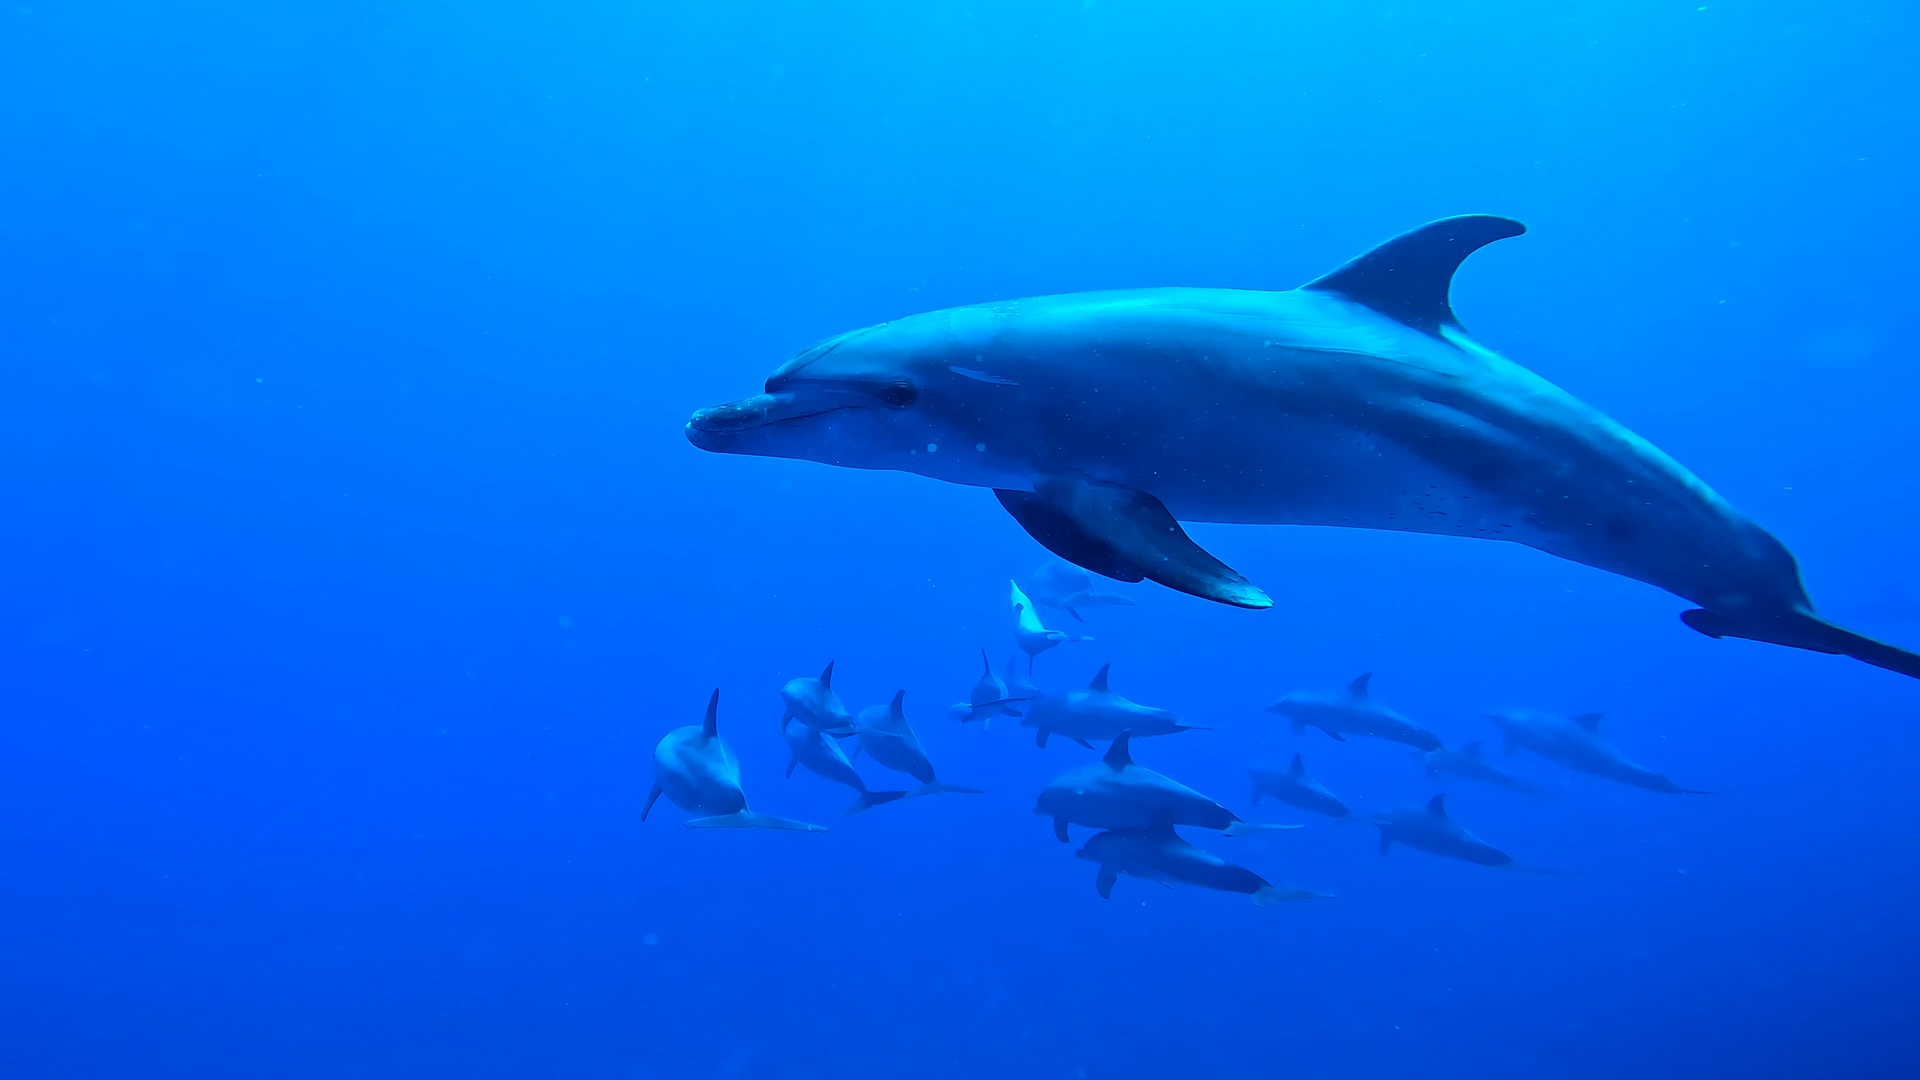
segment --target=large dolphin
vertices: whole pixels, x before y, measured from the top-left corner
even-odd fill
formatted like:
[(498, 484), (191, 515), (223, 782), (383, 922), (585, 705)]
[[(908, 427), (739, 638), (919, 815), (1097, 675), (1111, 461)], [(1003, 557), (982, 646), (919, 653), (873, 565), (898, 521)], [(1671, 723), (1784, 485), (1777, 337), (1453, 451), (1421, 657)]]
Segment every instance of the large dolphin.
[(900, 790), (872, 791), (835, 741), (820, 730), (804, 724), (788, 725), (785, 737), (791, 756), (785, 775), (790, 779), (796, 767), (804, 767), (818, 776), (853, 789), (858, 797), (843, 813), (849, 815), (905, 797), (908, 793)]
[(888, 705), (870, 707), (861, 711), (855, 726), (859, 747), (883, 767), (908, 775), (921, 782), (921, 787), (908, 794), (915, 796), (943, 793), (984, 794), (978, 789), (938, 782), (933, 766), (904, 714), (904, 690), (897, 692)]
[(1052, 559), (1030, 574), (1027, 592), (1038, 605), (1064, 611), (1077, 621), (1084, 621), (1079, 609), (1102, 606), (1135, 606), (1135, 601), (1124, 595), (1099, 588), (1089, 572), (1080, 566), (1057, 559)]
[(1091, 740), (1111, 740), (1126, 731), (1137, 737), (1171, 734), (1187, 730), (1206, 730), (1184, 724), (1179, 716), (1167, 710), (1141, 705), (1111, 691), (1108, 682), (1111, 664), (1102, 666), (1086, 689), (1042, 696), (1029, 704), (1020, 725), (1036, 729), (1036, 744), (1044, 750), (1051, 736), (1058, 735), (1091, 748)]
[(1516, 710), (1487, 715), (1502, 732), (1508, 752), (1525, 749), (1566, 768), (1654, 792), (1674, 794), (1711, 794), (1700, 790), (1683, 788), (1665, 776), (1654, 772), (1628, 758), (1599, 734), (1601, 715), (1593, 712), (1568, 718), (1541, 712)]
[(1248, 769), (1253, 782), (1252, 803), (1257, 807), (1263, 797), (1270, 796), (1286, 804), (1338, 819), (1347, 819), (1352, 812), (1341, 800), (1305, 770), (1301, 754), (1295, 753), (1285, 770), (1257, 764)]
[(1331, 692), (1302, 691), (1290, 693), (1268, 707), (1268, 711), (1289, 720), (1295, 733), (1302, 734), (1309, 727), (1318, 728), (1334, 739), (1345, 742), (1345, 735), (1371, 736), (1429, 751), (1439, 749), (1443, 744), (1438, 737), (1371, 696), (1370, 689), (1371, 673), (1363, 673), (1342, 690)]
[(824, 833), (822, 826), (751, 812), (740, 784), (739, 764), (734, 752), (717, 732), (718, 689), (714, 689), (701, 724), (674, 729), (659, 742), (654, 753), (655, 780), (640, 817), (643, 823), (662, 794), (684, 810), (705, 815), (685, 822), (695, 828), (728, 828), (751, 827)]
[(835, 664), (830, 660), (818, 678), (798, 677), (788, 681), (781, 690), (784, 707), (780, 731), (785, 732), (790, 722), (797, 720), (809, 727), (840, 737), (853, 735), (853, 719), (831, 685)]
[(1038, 694), (1023, 691), (1016, 695), (1010, 691), (1007, 682), (994, 672), (986, 651), (981, 649), (982, 672), (971, 691), (969, 702), (956, 704), (950, 708), (950, 716), (963, 723), (979, 720), (985, 728), (994, 716), (1003, 715), (1017, 718), (1023, 715), (1018, 706)]
[(1260, 906), (1293, 900), (1330, 898), (1330, 894), (1274, 886), (1252, 871), (1221, 859), (1179, 838), (1172, 825), (1164, 823), (1145, 830), (1110, 830), (1091, 836), (1075, 856), (1098, 864), (1096, 887), (1102, 899), (1109, 898), (1119, 875), (1123, 874), (1168, 884), (1188, 884), (1203, 888), (1248, 895)]
[(1160, 824), (1183, 825), (1222, 831), (1233, 836), (1258, 832), (1297, 829), (1297, 825), (1252, 825), (1212, 799), (1153, 770), (1137, 765), (1131, 758), (1129, 732), (1119, 734), (1100, 761), (1068, 771), (1052, 780), (1038, 796), (1035, 813), (1052, 819), (1057, 839), (1068, 843), (1070, 823), (1098, 829), (1145, 830)]
[(1473, 741), (1456, 750), (1441, 748), (1423, 754), (1423, 763), (1428, 776), (1437, 780), (1444, 775), (1452, 775), (1530, 795), (1542, 794), (1541, 788), (1531, 782), (1499, 768), (1484, 758), (1480, 741)]
[(1472, 215), (1439, 220), (1397, 238), (1290, 292), (1170, 288), (1060, 295), (939, 310), (842, 334), (798, 354), (767, 378), (763, 393), (694, 413), (685, 432), (707, 451), (807, 459), (847, 467), (896, 470), (993, 490), (1001, 503), (1040, 544), (1069, 561), (1119, 581), (1151, 580), (1201, 597), (1245, 607), (1270, 607), (1268, 595), (1192, 541), (1178, 522), (1352, 526), (1506, 540), (1651, 584), (1698, 605), (1681, 616), (1695, 631), (1844, 655), (1920, 678), (1920, 656), (1834, 626), (1816, 615), (1788, 549), (1671, 458), (1603, 414), (1476, 341), (1450, 308), (1450, 280), (1468, 254), (1526, 229), (1503, 217)]

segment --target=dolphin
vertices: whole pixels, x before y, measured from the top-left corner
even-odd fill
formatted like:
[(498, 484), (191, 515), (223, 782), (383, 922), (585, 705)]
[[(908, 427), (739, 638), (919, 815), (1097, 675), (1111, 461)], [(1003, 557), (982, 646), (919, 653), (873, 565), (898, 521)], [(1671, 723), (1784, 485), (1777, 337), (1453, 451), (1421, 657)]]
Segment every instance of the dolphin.
[(1257, 832), (1297, 829), (1298, 825), (1256, 825), (1245, 822), (1221, 804), (1153, 770), (1135, 764), (1130, 755), (1130, 734), (1122, 731), (1099, 762), (1068, 771), (1050, 782), (1038, 797), (1035, 813), (1052, 819), (1056, 836), (1062, 843), (1069, 841), (1069, 823), (1099, 829), (1144, 830), (1163, 823), (1217, 830), (1236, 836)]
[(1376, 815), (1375, 822), (1380, 831), (1379, 850), (1384, 856), (1395, 842), (1429, 853), (1492, 867), (1507, 867), (1515, 864), (1512, 858), (1460, 826), (1447, 814), (1444, 794), (1434, 795), (1425, 808), (1402, 808), (1385, 811)]
[(1057, 559), (1051, 559), (1030, 575), (1028, 592), (1040, 606), (1064, 611), (1077, 621), (1084, 621), (1078, 609), (1099, 606), (1136, 606), (1134, 600), (1124, 595), (1098, 588), (1090, 572), (1076, 565)]
[(797, 720), (809, 727), (840, 737), (853, 735), (853, 719), (832, 688), (831, 681), (835, 664), (830, 661), (818, 678), (801, 677), (790, 680), (782, 687), (781, 694), (785, 708), (781, 722), (783, 735), (791, 721)]
[(1015, 706), (1038, 694), (1023, 692), (1016, 694), (1009, 690), (1007, 682), (994, 672), (986, 652), (982, 648), (981, 657), (983, 666), (981, 674), (970, 693), (969, 702), (952, 705), (949, 714), (962, 723), (980, 720), (985, 727), (995, 715), (1004, 715), (1017, 718), (1023, 715)]
[(1509, 218), (1472, 214), (1435, 221), (1401, 235), (1293, 291), (1166, 288), (1070, 294), (943, 309), (841, 334), (801, 352), (772, 373), (760, 394), (694, 412), (685, 435), (705, 451), (805, 459), (845, 467), (902, 471), (990, 490), (1019, 524), (1053, 554), (1116, 581), (1150, 580), (1209, 600), (1249, 608), (1271, 607), (1269, 595), (1190, 539), (1179, 522), (1360, 527), (1506, 540), (1655, 586), (1697, 605), (1681, 617), (1696, 632), (1842, 655), (1920, 679), (1920, 656), (1841, 628), (1817, 616), (1788, 549), (1674, 460), (1596, 409), (1483, 345), (1462, 326), (1449, 303), (1452, 277), (1471, 252), (1526, 229)]
[(1509, 753), (1525, 749), (1566, 768), (1654, 792), (1674, 794), (1712, 794), (1708, 792), (1680, 787), (1668, 778), (1645, 768), (1627, 757), (1599, 735), (1600, 714), (1592, 713), (1566, 718), (1539, 712), (1516, 710), (1487, 716), (1501, 730)]
[(1364, 673), (1353, 680), (1344, 690), (1335, 692), (1294, 692), (1283, 697), (1266, 710), (1289, 720), (1296, 734), (1303, 734), (1308, 727), (1318, 728), (1337, 741), (1346, 741), (1344, 735), (1371, 736), (1429, 751), (1441, 748), (1441, 740), (1394, 710), (1380, 703), (1370, 695), (1370, 673)]
[(1286, 769), (1254, 764), (1249, 770), (1253, 783), (1252, 803), (1257, 807), (1263, 797), (1270, 796), (1283, 803), (1338, 819), (1347, 819), (1351, 813), (1348, 807), (1319, 782), (1304, 770), (1301, 754), (1295, 753)]
[(1541, 794), (1541, 789), (1531, 782), (1502, 770), (1482, 757), (1482, 743), (1474, 740), (1457, 750), (1438, 748), (1423, 755), (1424, 766), (1430, 778), (1438, 779), (1443, 775), (1454, 775), (1530, 795)]
[(1143, 830), (1110, 830), (1093, 835), (1075, 856), (1099, 864), (1095, 885), (1102, 899), (1108, 899), (1120, 873), (1166, 884), (1187, 884), (1213, 890), (1250, 895), (1259, 906), (1294, 900), (1331, 898), (1329, 894), (1274, 886), (1249, 869), (1227, 862), (1179, 838), (1171, 824), (1162, 823)]
[(1177, 715), (1167, 710), (1140, 705), (1109, 690), (1108, 679), (1111, 664), (1102, 666), (1086, 689), (1041, 697), (1029, 704), (1021, 725), (1036, 729), (1036, 743), (1043, 750), (1053, 734), (1070, 739), (1091, 749), (1091, 740), (1111, 740), (1128, 731), (1135, 737), (1163, 735), (1189, 730), (1207, 730), (1184, 724)]
[(1018, 662), (1020, 653), (1011, 654), (1004, 668), (1004, 679), (1010, 696), (1022, 698), (1028, 702), (1044, 697), (1045, 693), (1031, 680), (1030, 672), (1020, 672)]
[(909, 775), (920, 782), (922, 786), (908, 794), (916, 796), (944, 793), (985, 794), (978, 789), (938, 782), (932, 765), (904, 713), (904, 690), (897, 692), (889, 705), (870, 707), (861, 711), (855, 726), (859, 747), (883, 767)]
[(717, 732), (718, 689), (713, 690), (702, 723), (674, 729), (661, 740), (654, 751), (655, 779), (640, 817), (643, 823), (662, 794), (686, 811), (707, 815), (686, 821), (688, 828), (728, 828), (751, 827), (810, 832), (826, 832), (822, 826), (751, 812), (741, 789), (739, 763), (733, 751)]
[(1093, 641), (1091, 637), (1072, 634), (1046, 628), (1039, 619), (1037, 608), (1016, 582), (1010, 582), (1012, 608), (1015, 619), (1015, 641), (1029, 659), (1029, 667), (1036, 656), (1062, 643)]
[(788, 726), (785, 737), (791, 755), (785, 774), (790, 779), (796, 767), (803, 766), (818, 776), (851, 788), (858, 793), (858, 798), (843, 812), (848, 815), (905, 797), (908, 792), (895, 790), (871, 791), (836, 742), (817, 729), (802, 724)]

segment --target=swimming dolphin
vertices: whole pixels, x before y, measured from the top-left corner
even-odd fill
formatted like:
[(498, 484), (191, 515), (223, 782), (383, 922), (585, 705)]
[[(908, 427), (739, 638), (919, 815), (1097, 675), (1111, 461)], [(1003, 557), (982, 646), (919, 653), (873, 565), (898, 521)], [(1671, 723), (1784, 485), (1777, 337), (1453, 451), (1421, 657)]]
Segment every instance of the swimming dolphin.
[(1423, 754), (1423, 764), (1430, 778), (1437, 779), (1444, 775), (1454, 775), (1526, 794), (1541, 794), (1541, 789), (1531, 782), (1500, 769), (1482, 756), (1482, 744), (1475, 740), (1456, 750), (1441, 748)]
[(1375, 822), (1380, 832), (1379, 851), (1386, 855), (1395, 841), (1420, 851), (1492, 867), (1513, 866), (1512, 858), (1454, 822), (1447, 813), (1444, 794), (1434, 795), (1425, 808), (1402, 808), (1385, 811), (1375, 816)]
[(1030, 575), (1028, 590), (1034, 601), (1044, 607), (1063, 610), (1077, 621), (1084, 621), (1078, 609), (1099, 606), (1135, 606), (1135, 601), (1127, 596), (1098, 588), (1090, 572), (1074, 564), (1053, 558)]
[(1371, 697), (1369, 672), (1354, 679), (1344, 690), (1333, 692), (1294, 692), (1283, 697), (1266, 710), (1289, 720), (1296, 734), (1303, 734), (1308, 727), (1318, 728), (1338, 741), (1345, 741), (1345, 735), (1367, 735), (1411, 746), (1424, 751), (1437, 750), (1443, 745), (1438, 737)]
[(1071, 634), (1046, 628), (1039, 619), (1037, 608), (1016, 582), (1010, 582), (1012, 608), (1015, 619), (1015, 640), (1019, 647), (1029, 658), (1029, 667), (1036, 656), (1062, 643), (1093, 641), (1091, 637)]
[(1816, 616), (1790, 552), (1674, 460), (1595, 409), (1481, 344), (1462, 327), (1449, 304), (1452, 275), (1474, 250), (1526, 230), (1517, 220), (1474, 214), (1437, 221), (1401, 235), (1302, 287), (1286, 292), (1177, 288), (1070, 294), (939, 310), (841, 334), (798, 354), (767, 378), (763, 393), (693, 413), (685, 433), (707, 451), (807, 459), (845, 467), (895, 470), (993, 490), (1002, 505), (1042, 545), (1066, 560), (1118, 581), (1150, 580), (1207, 599), (1255, 609), (1272, 606), (1267, 594), (1191, 540), (1178, 522), (1332, 525), (1503, 539), (1656, 586), (1699, 605), (1681, 617), (1695, 631), (1843, 655), (1920, 678), (1920, 656), (1842, 629)]
[(1099, 864), (1095, 885), (1102, 899), (1108, 899), (1120, 873), (1166, 884), (1187, 884), (1213, 890), (1250, 895), (1256, 904), (1262, 906), (1293, 900), (1331, 898), (1329, 894), (1274, 886), (1252, 871), (1221, 859), (1179, 838), (1172, 825), (1164, 823), (1145, 830), (1109, 830), (1092, 836), (1075, 856)]
[(741, 789), (738, 759), (717, 731), (718, 688), (711, 697), (701, 724), (674, 729), (659, 742), (654, 752), (655, 780), (640, 817), (644, 823), (658, 799), (664, 794), (673, 803), (690, 812), (706, 815), (685, 822), (692, 828), (724, 828), (751, 827), (824, 833), (822, 826), (751, 812)]
[(1140, 705), (1109, 690), (1108, 679), (1111, 664), (1102, 666), (1086, 689), (1060, 694), (1046, 695), (1030, 703), (1020, 725), (1036, 729), (1036, 743), (1043, 750), (1053, 734), (1070, 739), (1091, 749), (1091, 740), (1111, 740), (1128, 731), (1135, 737), (1163, 735), (1189, 730), (1206, 730), (1184, 724), (1177, 715), (1167, 710)]
[(843, 812), (848, 815), (905, 797), (908, 792), (893, 790), (872, 792), (834, 740), (815, 728), (801, 724), (788, 726), (785, 737), (791, 756), (785, 775), (790, 779), (797, 766), (803, 766), (818, 776), (851, 788), (858, 793), (858, 798)]
[(908, 794), (916, 796), (944, 793), (984, 794), (978, 789), (937, 782), (934, 768), (904, 715), (904, 690), (896, 693), (890, 704), (862, 709), (855, 726), (860, 748), (883, 767), (906, 774), (921, 782), (922, 786)]
[(1022, 698), (1029, 703), (1046, 695), (1032, 680), (1029, 673), (1021, 671), (1018, 661), (1020, 653), (1011, 654), (1003, 670), (1009, 696)]
[(1525, 749), (1566, 768), (1654, 792), (1676, 794), (1712, 794), (1708, 792), (1680, 787), (1666, 777), (1651, 771), (1628, 758), (1599, 735), (1600, 713), (1591, 713), (1567, 718), (1545, 713), (1517, 710), (1487, 716), (1501, 730), (1509, 753)]
[(981, 655), (983, 666), (982, 673), (970, 693), (970, 701), (951, 706), (950, 715), (963, 723), (979, 720), (985, 726), (994, 716), (1003, 715), (1017, 718), (1024, 715), (1016, 706), (1038, 695), (1023, 692), (1017, 695), (1010, 691), (1007, 682), (994, 672), (987, 654), (983, 648)]
[(1055, 836), (1063, 843), (1069, 840), (1068, 825), (1075, 824), (1098, 829), (1145, 830), (1162, 823), (1218, 830), (1233, 835), (1300, 828), (1296, 825), (1252, 825), (1208, 797), (1157, 772), (1135, 764), (1130, 755), (1130, 734), (1122, 731), (1099, 762), (1068, 771), (1051, 781), (1038, 797), (1035, 813), (1053, 819)]
[(1348, 818), (1351, 812), (1347, 806), (1304, 769), (1301, 755), (1295, 753), (1286, 769), (1254, 764), (1249, 770), (1253, 783), (1252, 803), (1257, 807), (1263, 797), (1270, 796), (1283, 803), (1338, 819)]
[(807, 726), (840, 737), (853, 735), (853, 718), (830, 685), (835, 665), (831, 660), (818, 678), (801, 677), (790, 680), (782, 687), (781, 694), (785, 708), (781, 722), (783, 735), (791, 721), (798, 720)]

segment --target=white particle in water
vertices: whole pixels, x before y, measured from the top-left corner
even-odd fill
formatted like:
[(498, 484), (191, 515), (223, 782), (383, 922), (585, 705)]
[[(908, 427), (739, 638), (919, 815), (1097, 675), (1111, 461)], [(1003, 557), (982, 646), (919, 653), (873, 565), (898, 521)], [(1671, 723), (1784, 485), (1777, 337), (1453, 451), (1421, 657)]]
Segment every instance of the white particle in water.
[(937, 443), (929, 443), (926, 448), (928, 453), (936, 453), (938, 449)]
[(977, 452), (984, 452), (986, 448), (985, 443), (977, 443), (975, 448)]

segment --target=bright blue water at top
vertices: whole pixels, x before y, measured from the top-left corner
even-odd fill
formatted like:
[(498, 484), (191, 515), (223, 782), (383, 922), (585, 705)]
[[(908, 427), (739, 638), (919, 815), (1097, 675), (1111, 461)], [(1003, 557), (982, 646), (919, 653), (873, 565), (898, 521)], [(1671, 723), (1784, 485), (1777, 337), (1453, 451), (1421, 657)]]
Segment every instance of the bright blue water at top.
[[(780, 360), (827, 334), (928, 307), (1036, 293), (1159, 283), (1288, 288), (1427, 218), (1475, 210), (1521, 217), (1533, 230), (1468, 262), (1455, 301), (1473, 331), (1668, 449), (1793, 546), (1829, 616), (1915, 646), (1920, 614), (1885, 602), (1913, 581), (1915, 125), (1914, 17), (1892, 2), (1161, 4), (1046, 2), (762, 4), (29, 4), (0, 10), (0, 449), (7, 515), (0, 541), (0, 1076), (11, 1077), (1316, 1077), (1915, 1076), (1915, 686), (1852, 661), (1698, 637), (1655, 590), (1503, 545), (1326, 530), (1198, 527), (1198, 538), (1277, 594), (1277, 612), (1246, 614), (1147, 587), (1038, 666), (1060, 688), (1112, 661), (1115, 689), (1221, 729), (1143, 743), (1136, 756), (1247, 811), (1243, 765), (1299, 750), (1334, 789), (1367, 807), (1422, 801), (1435, 789), (1398, 748), (1295, 737), (1258, 710), (1275, 695), (1376, 671), (1375, 692), (1456, 742), (1489, 735), (1488, 707), (1600, 710), (1629, 753), (1716, 798), (1667, 798), (1514, 764), (1562, 793), (1539, 804), (1453, 784), (1454, 815), (1520, 857), (1577, 875), (1527, 878), (1375, 847), (1364, 826), (1203, 844), (1339, 900), (1259, 911), (1239, 898), (1123, 880), (1111, 902), (1029, 808), (1041, 783), (1087, 754), (947, 721), (984, 645), (1006, 653), (1005, 586), (1043, 556), (984, 492), (799, 463), (702, 455), (680, 432), (690, 410), (749, 392)], [(991, 788), (836, 817), (846, 793), (805, 775), (783, 782), (776, 688), (832, 659), (854, 708), (900, 689), (945, 778)], [(684, 830), (671, 806), (639, 823), (654, 740), (697, 716), (713, 685), (757, 807), (829, 823), (828, 836)]]

